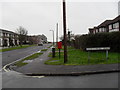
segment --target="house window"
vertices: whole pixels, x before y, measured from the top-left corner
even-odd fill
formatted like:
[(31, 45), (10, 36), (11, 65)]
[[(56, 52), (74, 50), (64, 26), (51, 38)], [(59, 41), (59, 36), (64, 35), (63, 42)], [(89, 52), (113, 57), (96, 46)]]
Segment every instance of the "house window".
[(9, 38), (9, 33), (8, 36)]
[(3, 33), (1, 31), (1, 36), (3, 36)]
[(103, 28), (102, 32), (104, 32), (105, 31), (103, 27), (102, 30)]
[(103, 32), (103, 28), (101, 28), (101, 32)]
[(102, 30), (103, 29), (99, 28), (99, 32), (102, 32)]
[(103, 32), (105, 32), (105, 28), (103, 28)]
[(118, 29), (119, 27), (119, 23), (117, 23), (119, 22), (115, 23), (115, 28)]
[(113, 29), (117, 28), (116, 27), (116, 24), (113, 24)]
[(113, 29), (112, 28), (112, 25), (109, 25), (109, 30)]
[(115, 29), (119, 28), (119, 23), (115, 23), (114, 25), (113, 23), (113, 28)]

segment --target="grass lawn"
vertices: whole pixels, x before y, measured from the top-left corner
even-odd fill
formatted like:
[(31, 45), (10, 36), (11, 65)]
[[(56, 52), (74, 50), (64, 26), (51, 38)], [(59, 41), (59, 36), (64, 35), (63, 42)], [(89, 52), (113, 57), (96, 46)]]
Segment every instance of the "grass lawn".
[(43, 49), (40, 51), (47, 51), (49, 49)]
[(0, 49), (0, 52), (10, 51), (13, 50), (25, 48), (33, 46), (36, 46), (34, 45), (22, 45), (22, 46), (10, 47), (11, 48)]
[[(68, 47), (68, 62), (64, 64), (64, 56), (63, 58), (64, 52), (61, 52), (61, 56), (59, 60), (59, 55), (57, 51), (56, 53), (56, 57), (51, 59), (51, 60), (46, 61), (45, 64), (54, 65), (87, 65), (88, 63), (88, 52), (82, 51), (78, 49), (75, 49), (71, 47)], [(91, 52), (90, 55), (90, 63), (88, 64), (107, 64), (116, 63), (120, 63), (120, 59), (117, 57), (120, 56), (120, 53), (118, 54), (119, 53), (109, 52), (109, 56), (108, 54), (109, 57), (107, 61), (106, 60), (106, 52), (104, 51), (102, 52)], [(51, 52), (49, 56), (52, 57), (52, 56)], [(56, 50), (58, 50), (57, 48)]]
[(15, 63), (14, 65), (18, 67), (24, 66), (25, 65), (29, 63), (24, 63), (25, 60), (32, 60), (39, 57), (42, 53), (36, 53), (32, 55), (27, 57), (22, 60)]

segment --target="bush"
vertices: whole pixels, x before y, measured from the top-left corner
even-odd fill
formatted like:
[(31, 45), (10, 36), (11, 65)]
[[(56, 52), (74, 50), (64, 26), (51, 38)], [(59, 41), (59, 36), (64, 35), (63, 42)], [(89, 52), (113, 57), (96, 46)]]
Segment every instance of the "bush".
[(74, 46), (75, 48), (85, 50), (86, 48), (95, 47), (110, 47), (111, 49), (111, 51), (118, 52), (120, 52), (120, 32), (112, 32), (108, 33), (102, 33), (92, 34), (80, 35), (82, 36), (76, 35), (75, 37)]

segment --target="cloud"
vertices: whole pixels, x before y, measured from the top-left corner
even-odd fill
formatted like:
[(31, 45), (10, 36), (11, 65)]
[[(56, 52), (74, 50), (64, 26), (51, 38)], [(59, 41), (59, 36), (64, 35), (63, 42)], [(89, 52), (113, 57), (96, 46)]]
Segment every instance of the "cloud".
[[(48, 40), (52, 40), (52, 34), (49, 30), (51, 29), (56, 31), (56, 24), (58, 21), (59, 25), (59, 35), (60, 37), (63, 33), (62, 16), (62, 2), (1, 2), (2, 6), (0, 5), (2, 10), (0, 13), (2, 13), (2, 18), (0, 18), (0, 22), (2, 19), (2, 25), (0, 27), (15, 31), (19, 26), (22, 26), (28, 30), (29, 34), (45, 34), (48, 38)], [(117, 2), (67, 2), (67, 28), (69, 28), (72, 32), (76, 34), (81, 33), (88, 33), (88, 28), (90, 27), (94, 27), (94, 26), (99, 24), (103, 21), (107, 19), (112, 19), (116, 17), (118, 13), (117, 10), (118, 12)]]

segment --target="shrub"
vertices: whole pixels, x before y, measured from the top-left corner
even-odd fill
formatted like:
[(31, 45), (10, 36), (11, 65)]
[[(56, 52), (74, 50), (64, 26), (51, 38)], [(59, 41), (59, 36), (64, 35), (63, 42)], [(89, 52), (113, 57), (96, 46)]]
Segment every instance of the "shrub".
[(111, 51), (118, 52), (120, 52), (120, 32), (111, 32), (107, 33), (104, 33), (90, 34), (83, 35), (79, 36), (81, 35), (76, 35), (75, 37), (74, 46), (75, 48), (85, 50), (86, 48), (95, 47), (111, 47)]

